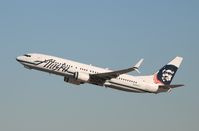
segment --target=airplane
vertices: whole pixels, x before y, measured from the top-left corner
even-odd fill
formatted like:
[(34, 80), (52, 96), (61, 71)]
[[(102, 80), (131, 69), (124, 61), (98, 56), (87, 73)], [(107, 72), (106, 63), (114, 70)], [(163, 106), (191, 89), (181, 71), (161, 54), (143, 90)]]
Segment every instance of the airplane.
[(28, 53), (30, 54), (25, 54), (16, 58), (16, 60), (22, 64), (25, 68), (29, 69), (33, 69), (62, 76), (65, 82), (77, 85), (87, 83), (96, 85), (106, 87), (123, 91), (138, 93), (152, 93), (157, 94), (163, 92), (170, 92), (174, 88), (185, 86), (182, 84), (171, 84), (172, 81), (175, 75), (183, 60), (183, 58), (178, 56), (170, 62), (164, 66), (158, 71), (151, 75), (140, 76), (136, 76), (128, 75), (127, 73), (134, 71), (140, 72), (138, 69), (143, 62), (142, 58), (138, 63), (133, 66), (129, 68), (114, 71), (112, 70), (97, 67), (77, 62), (71, 60), (63, 59), (58, 57), (47, 55), (35, 53)]

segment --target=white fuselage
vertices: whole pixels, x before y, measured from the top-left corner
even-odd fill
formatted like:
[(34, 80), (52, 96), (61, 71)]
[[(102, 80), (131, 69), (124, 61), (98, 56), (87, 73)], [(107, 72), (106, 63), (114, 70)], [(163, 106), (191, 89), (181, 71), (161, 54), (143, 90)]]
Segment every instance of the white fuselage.
[(157, 93), (158, 89), (158, 85), (150, 81), (147, 81), (141, 77), (137, 76), (133, 76), (125, 74), (119, 75), (118, 77), (106, 80), (91, 78), (90, 75), (95, 74), (103, 73), (107, 72), (111, 72), (112, 70), (105, 69), (97, 67), (90, 65), (84, 64), (77, 62), (52, 56), (40, 54), (28, 54), (26, 55), (17, 57), (17, 60), (27, 68), (32, 69), (34, 69), (50, 73), (58, 75), (63, 76), (65, 81), (73, 84), (80, 85), (78, 84), (88, 83), (112, 88), (125, 91), (134, 92), (138, 92), (142, 93), (146, 92), (151, 93)]

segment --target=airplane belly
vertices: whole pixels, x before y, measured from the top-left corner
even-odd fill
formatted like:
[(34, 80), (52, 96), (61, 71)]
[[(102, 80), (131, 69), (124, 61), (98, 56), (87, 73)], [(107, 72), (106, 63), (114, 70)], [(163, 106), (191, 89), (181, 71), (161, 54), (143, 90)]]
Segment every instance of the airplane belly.
[(110, 82), (106, 82), (105, 81), (104, 86), (107, 87), (115, 89), (129, 92), (142, 93), (146, 93), (149, 91), (146, 91), (133, 87), (125, 85), (124, 85), (117, 83)]

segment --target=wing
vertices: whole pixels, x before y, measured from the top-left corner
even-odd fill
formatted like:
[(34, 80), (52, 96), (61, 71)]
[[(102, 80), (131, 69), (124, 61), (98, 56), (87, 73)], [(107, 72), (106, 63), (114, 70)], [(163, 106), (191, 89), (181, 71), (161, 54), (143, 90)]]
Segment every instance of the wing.
[(125, 74), (129, 72), (135, 71), (139, 72), (138, 69), (142, 63), (143, 61), (143, 59), (141, 59), (136, 65), (130, 68), (125, 69), (116, 71), (101, 73), (95, 74), (91, 74), (89, 75), (93, 78), (98, 78), (99, 80), (99, 78), (104, 80), (108, 80), (112, 78), (115, 78), (122, 74)]

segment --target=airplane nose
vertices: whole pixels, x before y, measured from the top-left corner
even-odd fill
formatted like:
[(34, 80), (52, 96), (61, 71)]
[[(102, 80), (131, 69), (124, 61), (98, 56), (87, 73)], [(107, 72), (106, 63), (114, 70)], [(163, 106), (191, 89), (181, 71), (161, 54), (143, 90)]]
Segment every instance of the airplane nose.
[(22, 56), (19, 56), (15, 59), (19, 62), (22, 60)]
[(20, 62), (19, 61), (19, 58), (17, 56), (16, 61)]

